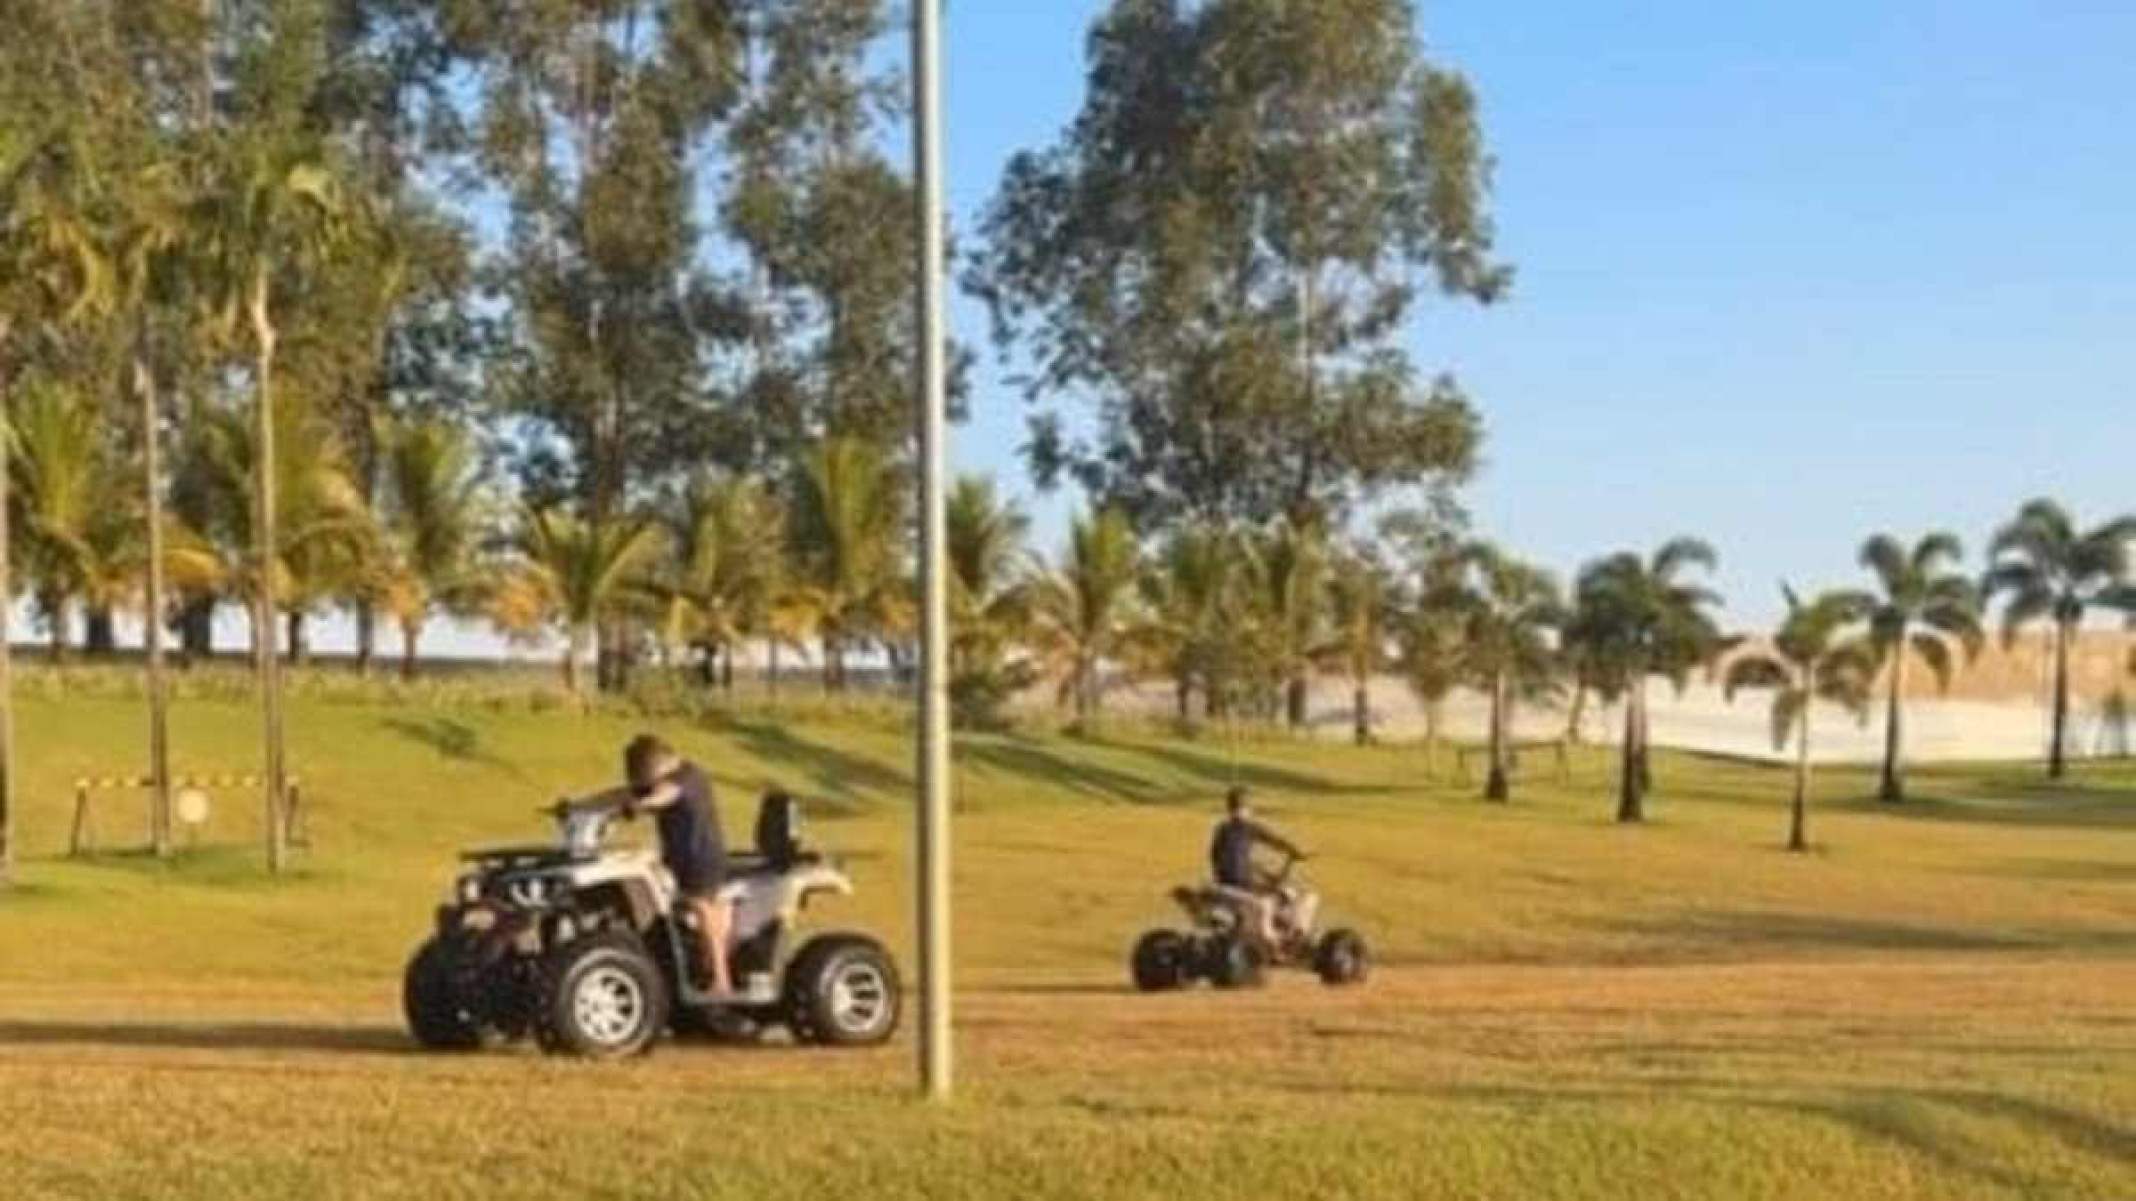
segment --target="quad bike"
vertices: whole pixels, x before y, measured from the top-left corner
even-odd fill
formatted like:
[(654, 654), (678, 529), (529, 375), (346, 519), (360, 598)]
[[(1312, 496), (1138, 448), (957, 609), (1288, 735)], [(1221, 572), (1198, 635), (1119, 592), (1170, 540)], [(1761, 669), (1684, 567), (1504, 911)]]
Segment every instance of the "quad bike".
[(1291, 853), (1267, 884), (1277, 907), (1277, 941), (1271, 946), (1234, 897), (1214, 885), (1181, 886), (1170, 894), (1192, 921), (1192, 930), (1154, 929), (1143, 934), (1133, 948), (1130, 963), (1133, 982), (1143, 992), (1179, 989), (1204, 978), (1219, 988), (1258, 987), (1268, 966), (1310, 968), (1329, 986), (1346, 986), (1364, 981), (1369, 967), (1369, 953), (1363, 938), (1352, 929), (1336, 928), (1320, 934), (1315, 926), (1320, 901), (1317, 892), (1293, 875), (1299, 856)]
[(546, 811), (560, 826), (560, 844), (479, 849), (461, 855), (468, 866), (436, 913), (436, 929), (407, 965), (403, 994), (405, 1015), (415, 1039), (426, 1048), (469, 1050), (530, 1036), (546, 1050), (599, 1059), (647, 1052), (662, 1033), (746, 1033), (783, 1024), (798, 1042), (837, 1046), (882, 1044), (897, 1028), (902, 1000), (897, 966), (880, 941), (861, 933), (825, 933), (802, 939), (797, 920), (814, 897), (852, 894), (852, 883), (836, 862), (800, 846), (791, 798), (767, 796), (756, 824), (756, 854), (730, 856), (731, 879), (719, 895), (733, 906), (728, 951), (733, 993), (704, 992), (694, 982), (705, 977), (695, 915), (678, 903), (673, 879), (651, 851), (605, 850), (605, 835), (621, 810), (611, 803), (561, 801)]

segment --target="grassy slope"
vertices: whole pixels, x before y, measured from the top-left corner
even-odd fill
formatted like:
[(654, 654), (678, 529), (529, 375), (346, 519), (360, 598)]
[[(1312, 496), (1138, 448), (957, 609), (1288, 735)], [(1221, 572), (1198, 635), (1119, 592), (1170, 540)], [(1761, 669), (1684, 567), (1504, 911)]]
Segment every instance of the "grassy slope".
[[(852, 1056), (674, 1046), (644, 1064), (592, 1068), (517, 1055), (448, 1060), (405, 1054), (394, 1011), (396, 976), (463, 844), (538, 834), (532, 805), (605, 777), (631, 724), (615, 718), (305, 702), (293, 721), (316, 843), (297, 880), (260, 879), (252, 799), (221, 793), (207, 843), (174, 869), (137, 858), (59, 861), (73, 775), (127, 768), (141, 714), (122, 700), (36, 700), (22, 714), (27, 885), (0, 902), (0, 1172), (8, 1196), (808, 1196), (1159, 1196), (1192, 1195), (1605, 1197), (2124, 1197), (2136, 1188), (2136, 769), (2091, 767), (2072, 789), (2044, 790), (2024, 768), (1922, 771), (1918, 801), (1894, 813), (1864, 801), (1864, 775), (1826, 776), (1811, 858), (1780, 854), (1782, 773), (1669, 757), (1648, 828), (1609, 825), (1604, 758), (1580, 759), (1568, 785), (1537, 776), (1509, 809), (1482, 806), (1467, 788), (1425, 782), (1416, 750), (980, 736), (961, 745), (957, 876), (964, 1097), (946, 1112), (907, 1103), (908, 1047)], [(1164, 913), (1163, 887), (1196, 871), (1214, 794), (1235, 778), (1258, 788), (1273, 816), (1322, 856), (1313, 869), (1338, 914), (1369, 932), (1388, 966), (1365, 991), (1335, 995), (1294, 979), (1256, 996), (1135, 998), (1119, 991), (1125, 943)], [(752, 720), (667, 731), (716, 771), (732, 832), (746, 829), (750, 794), (774, 779), (817, 800), (816, 839), (851, 853), (863, 892), (839, 917), (907, 941), (907, 739), (872, 720)], [(251, 763), (252, 711), (197, 701), (176, 719), (187, 766), (230, 769)], [(99, 817), (107, 841), (140, 828), (139, 801), (114, 799)]]

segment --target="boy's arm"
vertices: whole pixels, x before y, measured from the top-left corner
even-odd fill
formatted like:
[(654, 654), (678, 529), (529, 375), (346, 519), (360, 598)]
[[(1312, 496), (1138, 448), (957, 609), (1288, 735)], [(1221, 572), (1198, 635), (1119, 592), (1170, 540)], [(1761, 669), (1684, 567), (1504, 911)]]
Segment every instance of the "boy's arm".
[(1257, 840), (1290, 856), (1301, 859), (1305, 858), (1305, 853), (1297, 846), (1265, 826), (1255, 823), (1251, 828), (1251, 832)]

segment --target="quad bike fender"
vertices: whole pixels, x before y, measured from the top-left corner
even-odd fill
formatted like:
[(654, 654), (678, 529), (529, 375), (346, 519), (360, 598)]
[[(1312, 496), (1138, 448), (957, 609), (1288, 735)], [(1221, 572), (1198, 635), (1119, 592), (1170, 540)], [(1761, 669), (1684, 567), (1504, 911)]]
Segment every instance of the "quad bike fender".
[(666, 907), (650, 883), (642, 878), (623, 877), (611, 880), (584, 891), (581, 895), (588, 901), (605, 908), (612, 908), (626, 915), (632, 928), (642, 933), (649, 929), (657, 918), (664, 914)]

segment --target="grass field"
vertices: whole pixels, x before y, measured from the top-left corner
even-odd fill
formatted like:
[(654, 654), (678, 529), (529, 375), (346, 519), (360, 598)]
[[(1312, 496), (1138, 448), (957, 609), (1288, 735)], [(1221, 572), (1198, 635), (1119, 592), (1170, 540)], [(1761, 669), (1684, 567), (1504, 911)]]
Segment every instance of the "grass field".
[[(961, 740), (957, 847), (960, 1097), (944, 1108), (911, 1100), (911, 1044), (857, 1054), (679, 1045), (626, 1065), (413, 1054), (398, 1024), (397, 977), (464, 845), (540, 834), (535, 804), (606, 778), (632, 723), (620, 717), (302, 700), (292, 722), (314, 844), (291, 879), (261, 875), (254, 798), (223, 793), (204, 841), (173, 867), (134, 855), (61, 859), (74, 775), (137, 768), (141, 709), (131, 699), (42, 697), (22, 707), (23, 885), (0, 899), (0, 1197), (21, 1198), (975, 1197), (2136, 1198), (2136, 766), (2088, 765), (2067, 788), (2046, 789), (2028, 766), (1921, 770), (1908, 806), (1875, 806), (1865, 772), (1824, 774), (1809, 857), (1781, 853), (1785, 774), (1757, 767), (1665, 756), (1648, 827), (1612, 826), (1603, 754), (1577, 759), (1569, 784), (1538, 772), (1503, 809), (1425, 775), (1416, 749), (1000, 735)], [(1338, 917), (1367, 931), (1381, 967), (1366, 989), (1333, 993), (1299, 977), (1254, 994), (1139, 997), (1124, 990), (1124, 948), (1165, 911), (1164, 888), (1197, 873), (1216, 794), (1234, 779), (1258, 788), (1270, 816), (1319, 853), (1313, 869)], [(814, 839), (848, 853), (863, 893), (836, 916), (909, 945), (908, 739), (885, 719), (757, 716), (664, 728), (721, 781), (730, 834), (745, 828), (755, 791), (775, 780), (810, 797)], [(240, 770), (253, 763), (254, 711), (234, 702), (192, 701), (175, 715), (182, 768)], [(139, 841), (142, 802), (114, 795), (98, 811), (105, 843)]]

